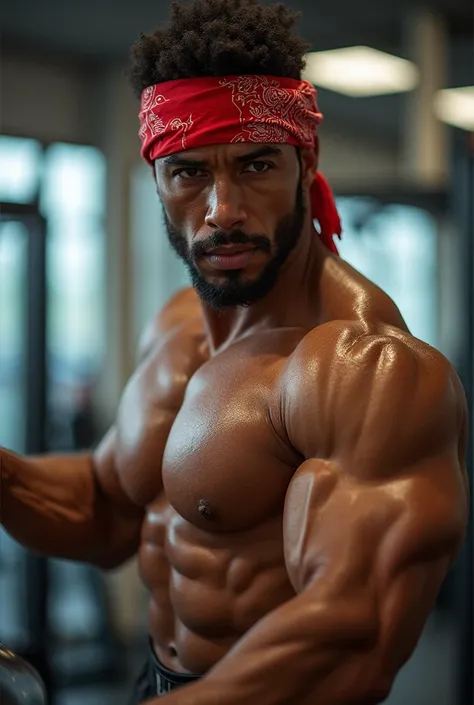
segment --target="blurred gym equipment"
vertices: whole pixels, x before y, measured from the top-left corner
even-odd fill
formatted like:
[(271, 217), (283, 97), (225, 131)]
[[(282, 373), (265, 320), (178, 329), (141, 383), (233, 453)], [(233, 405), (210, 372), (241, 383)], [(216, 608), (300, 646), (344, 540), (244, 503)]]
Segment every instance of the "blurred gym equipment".
[(45, 687), (43, 682), (37, 671), (26, 661), (6, 648), (3, 644), (0, 644), (0, 700), (3, 705), (47, 705), (47, 700)]

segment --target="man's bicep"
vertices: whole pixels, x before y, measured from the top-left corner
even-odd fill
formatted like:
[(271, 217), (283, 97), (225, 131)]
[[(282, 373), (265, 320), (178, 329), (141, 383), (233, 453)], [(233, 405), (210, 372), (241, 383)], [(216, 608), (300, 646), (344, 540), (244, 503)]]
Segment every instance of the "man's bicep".
[(345, 634), (362, 635), (360, 649), (369, 650), (371, 663), (380, 658), (380, 671), (390, 680), (413, 651), (440, 588), (463, 538), (465, 527), (465, 502), (456, 462), (452, 458), (439, 456), (427, 461), (424, 467), (405, 468), (405, 472), (389, 480), (368, 483), (357, 479), (336, 461), (308, 460), (299, 468), (290, 484), (285, 503), (284, 528), (285, 557), (289, 576), (296, 591), (307, 596), (308, 601), (324, 611), (331, 623), (335, 642)]
[[(361, 674), (373, 668), (387, 686), (413, 650), (445, 577), (458, 552), (466, 531), (468, 504), (464, 479), (462, 430), (465, 418), (465, 403), (451, 367), (434, 351), (413, 351), (404, 342), (373, 336), (355, 338), (343, 337), (326, 347), (323, 356), (309, 349), (303, 376), (297, 369), (292, 379), (296, 384), (284, 400), (287, 435), (297, 451), (306, 458), (293, 477), (286, 496), (284, 518), (284, 546), (288, 574), (296, 591), (328, 618), (328, 636), (336, 644), (355, 636)], [(338, 349), (335, 359), (329, 352)]]
[[(467, 520), (467, 499), (463, 471), (463, 452), (462, 431), (465, 420), (465, 402), (460, 385), (451, 366), (439, 353), (421, 344), (412, 348), (406, 342), (387, 336), (355, 336), (345, 332), (339, 336), (338, 355), (318, 359), (316, 352), (306, 349), (306, 368), (300, 358), (302, 370), (298, 394), (289, 399), (289, 436), (295, 440), (297, 450), (308, 459), (297, 472), (288, 492), (289, 499), (296, 494), (299, 498), (288, 503), (285, 514), (308, 517), (307, 526), (299, 529), (304, 533), (312, 523), (333, 543), (337, 538), (343, 542), (332, 549), (343, 552), (352, 544), (352, 536), (366, 536), (365, 547), (380, 537), (399, 516), (409, 516), (422, 533), (430, 531), (444, 516), (461, 535)], [(320, 539), (314, 534), (313, 540), (302, 542), (309, 546), (317, 545)], [(312, 354), (318, 364), (308, 364)], [(367, 555), (376, 550), (373, 544)]]
[(291, 482), (286, 495), (284, 514), (284, 545), (286, 562), (289, 576), (296, 591), (300, 592), (315, 582), (320, 582), (331, 599), (345, 598), (348, 586), (353, 597), (357, 589), (364, 588), (372, 572), (373, 563), (381, 538), (398, 519), (403, 508), (403, 499), (399, 493), (381, 484), (363, 484), (348, 473), (340, 462), (309, 459), (299, 467)]

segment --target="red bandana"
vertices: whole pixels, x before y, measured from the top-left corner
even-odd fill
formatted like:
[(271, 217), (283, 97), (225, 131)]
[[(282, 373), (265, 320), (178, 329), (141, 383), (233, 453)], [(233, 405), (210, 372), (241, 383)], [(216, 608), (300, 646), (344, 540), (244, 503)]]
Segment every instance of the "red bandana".
[[(152, 166), (155, 159), (179, 152), (205, 146), (240, 142), (286, 144), (304, 147), (314, 147), (317, 127), (324, 118), (317, 108), (316, 91), (309, 82), (290, 79), (263, 76), (243, 75), (239, 76), (183, 79), (161, 83), (145, 89), (142, 95), (139, 136), (142, 142), (141, 156)], [(341, 225), (331, 190), (324, 177), (318, 171), (311, 189), (312, 217), (319, 222), (321, 239), (329, 249), (338, 254), (332, 236), (341, 236)]]

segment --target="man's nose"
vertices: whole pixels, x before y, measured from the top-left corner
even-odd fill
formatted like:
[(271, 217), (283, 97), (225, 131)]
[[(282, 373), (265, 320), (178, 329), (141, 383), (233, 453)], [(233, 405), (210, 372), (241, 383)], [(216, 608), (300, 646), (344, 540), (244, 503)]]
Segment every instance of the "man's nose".
[(229, 230), (243, 227), (247, 219), (245, 206), (242, 200), (242, 194), (241, 190), (237, 184), (233, 183), (231, 179), (221, 179), (215, 182), (208, 198), (208, 210), (205, 218), (205, 222), (210, 228), (215, 229)]

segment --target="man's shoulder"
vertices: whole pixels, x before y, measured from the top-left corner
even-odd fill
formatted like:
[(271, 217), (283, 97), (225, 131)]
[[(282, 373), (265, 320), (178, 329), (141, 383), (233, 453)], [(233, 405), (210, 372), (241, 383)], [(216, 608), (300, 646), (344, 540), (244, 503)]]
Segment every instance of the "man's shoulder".
[(436, 349), (403, 330), (387, 324), (370, 324), (360, 321), (333, 320), (318, 326), (307, 332), (288, 359), (286, 374), (302, 376), (306, 383), (312, 378), (324, 381), (320, 373), (337, 370), (338, 374), (352, 378), (371, 371), (376, 367), (379, 372), (402, 372), (410, 365), (422, 366), (427, 372), (440, 373), (450, 373), (453, 368), (447, 359)]
[(337, 436), (339, 443), (353, 445), (369, 428), (372, 435), (378, 419), (379, 427), (385, 429), (403, 421), (432, 428), (452, 429), (454, 434), (464, 410), (464, 397), (462, 387), (451, 364), (440, 352), (402, 330), (389, 326), (369, 326), (361, 322), (345, 321), (330, 321), (308, 332), (288, 359), (282, 376), (281, 397), (282, 420), (290, 438), (305, 438), (304, 443), (311, 446), (309, 439), (318, 427), (328, 440)]

